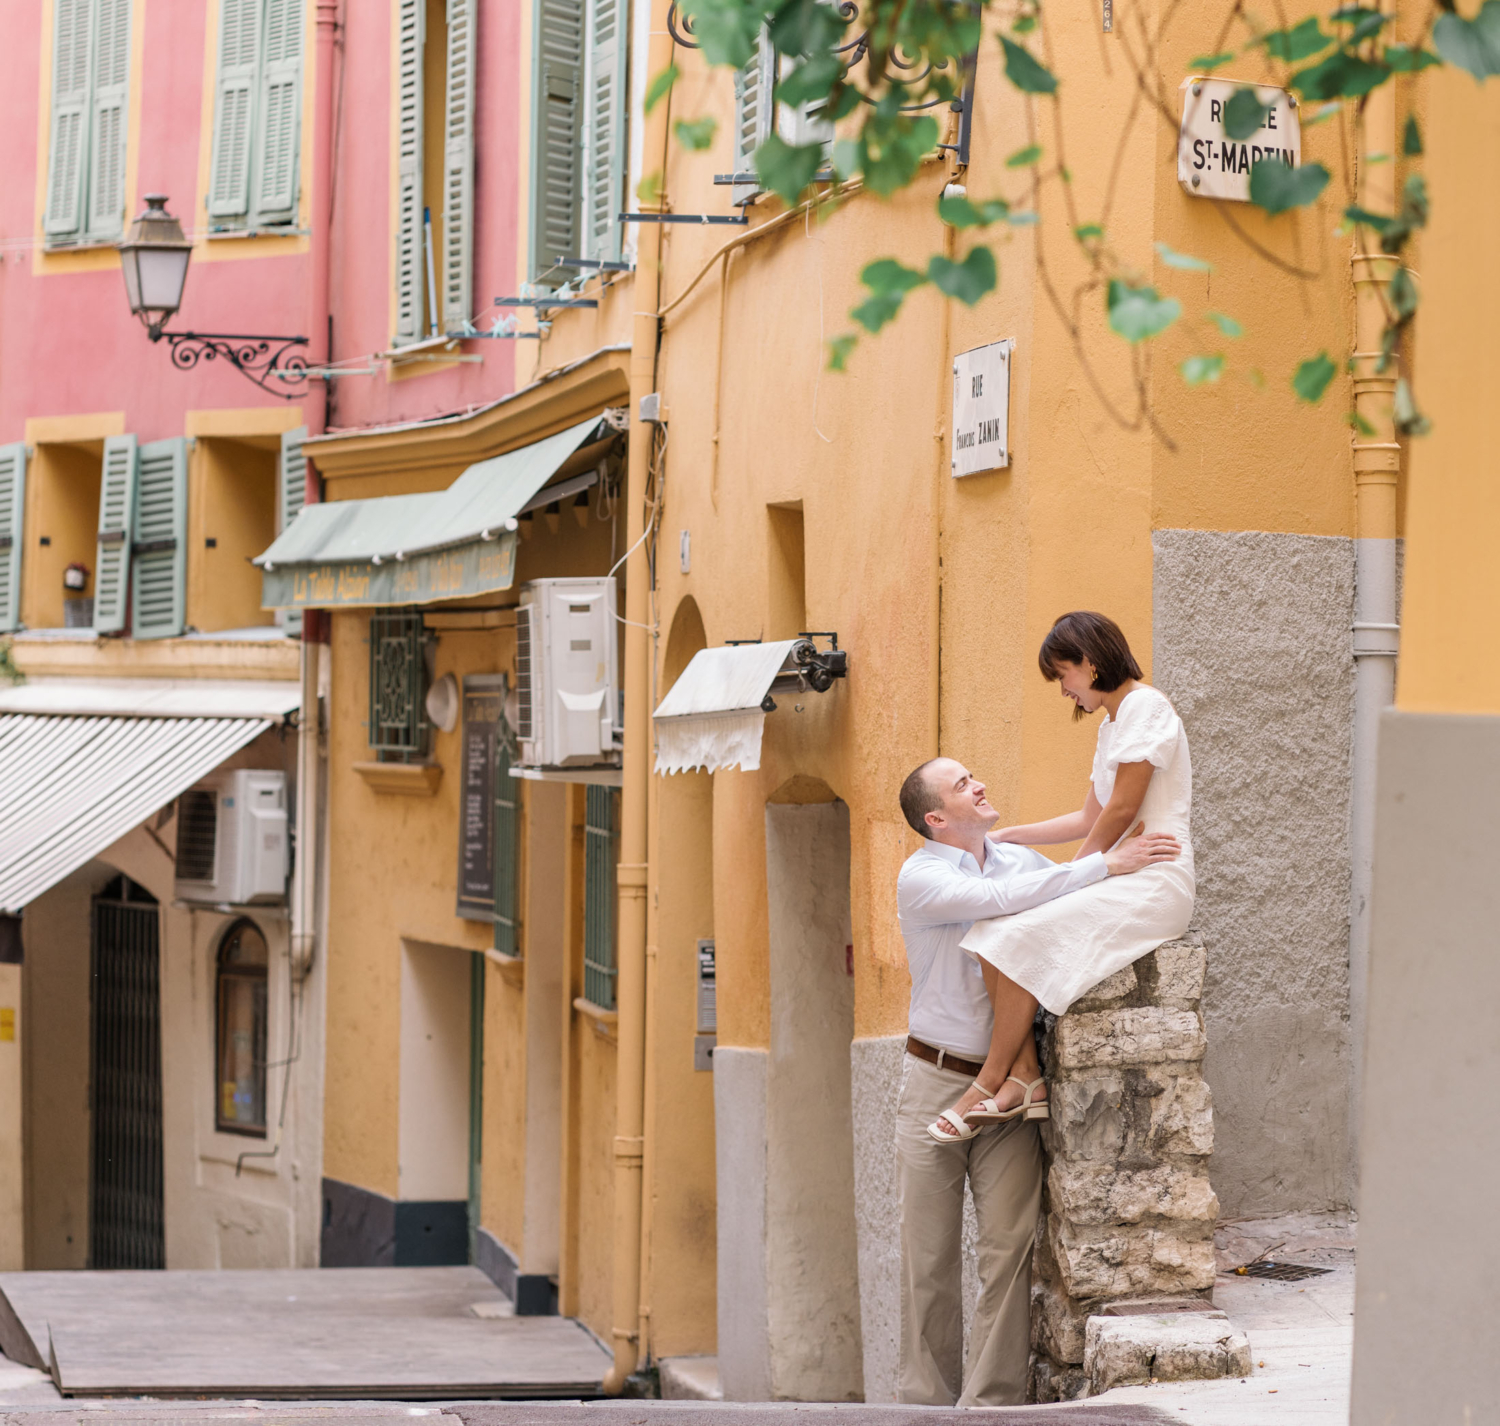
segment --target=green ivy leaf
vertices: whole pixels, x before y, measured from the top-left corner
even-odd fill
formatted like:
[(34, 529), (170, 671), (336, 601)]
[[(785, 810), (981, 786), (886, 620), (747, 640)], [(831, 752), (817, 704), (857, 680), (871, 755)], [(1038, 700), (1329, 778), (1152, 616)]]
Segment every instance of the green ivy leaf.
[(1389, 20), (1391, 16), (1372, 10), (1364, 10), (1357, 18), (1353, 19), (1351, 32), (1344, 39), (1345, 46), (1351, 48), (1378, 33)]
[(1342, 104), (1338, 101), (1332, 101), (1321, 105), (1303, 118), (1300, 125), (1304, 129), (1323, 122), (1338, 114), (1342, 111)]
[(805, 189), (811, 184), (822, 163), (823, 155), (822, 145), (816, 142), (804, 145), (790, 145), (773, 131), (757, 148), (754, 155), (755, 168), (762, 186), (774, 192), (790, 205), (796, 203)]
[(938, 199), (938, 213), (941, 221), (955, 228), (983, 227), (1006, 219), (1009, 214), (1009, 206), (1004, 199), (992, 199), (976, 204), (965, 196), (944, 196)]
[(971, 307), (996, 287), (998, 279), (998, 268), (993, 254), (988, 247), (978, 246), (970, 251), (962, 262), (954, 262), (938, 253), (929, 260), (928, 277), (945, 295), (959, 300)]
[(1442, 59), (1468, 72), (1478, 81), (1500, 73), (1500, 0), (1485, 0), (1472, 22), (1453, 12), (1439, 15), (1432, 32), (1433, 45)]
[[(999, 39), (1004, 51), (1006, 76), (1015, 87), (1026, 93), (1050, 95), (1059, 87), (1056, 77), (1024, 48), (1002, 35)], [(1490, 0), (1491, 3), (1500, 3), (1500, 0)]]
[(1425, 50), (1402, 45), (1391, 45), (1384, 49), (1383, 57), (1386, 64), (1396, 73), (1415, 73), (1429, 67), (1440, 65), (1442, 61), (1436, 56)]
[(827, 370), (841, 372), (847, 369), (847, 361), (858, 342), (858, 334), (846, 333), (829, 340), (829, 359), (827, 365)]
[(1180, 270), (1212, 272), (1212, 265), (1205, 261), (1192, 256), (1176, 252), (1163, 242), (1158, 241), (1154, 246), (1159, 258), (1166, 266)]
[(710, 148), (717, 128), (717, 120), (710, 115), (694, 120), (676, 120), (672, 128), (681, 146), (691, 151), (702, 151)]
[(742, 3), (738, 0), (683, 0), (680, 7), (683, 15), (691, 24), (695, 41), (709, 65), (739, 68), (748, 63), (754, 53), (765, 18), (759, 7)]
[(1270, 106), (1261, 101), (1252, 87), (1246, 86), (1236, 90), (1224, 107), (1223, 116), (1224, 132), (1232, 139), (1241, 141), (1250, 139), (1261, 127), (1269, 110)]
[(641, 203), (648, 206), (654, 205), (660, 200), (662, 192), (662, 174), (658, 171), (654, 171), (643, 176), (636, 188), (636, 196)]
[(1076, 227), (1073, 231), (1073, 236), (1081, 243), (1091, 239), (1102, 239), (1104, 235), (1104, 228), (1099, 223), (1088, 223)]
[(1037, 19), (1035, 15), (1028, 13), (1017, 17), (1011, 27), (1013, 34), (1026, 34), (1032, 32), (1037, 27)]
[(1293, 28), (1274, 31), (1264, 36), (1261, 42), (1271, 56), (1288, 63), (1297, 63), (1318, 53), (1334, 42), (1334, 38), (1322, 32), (1316, 17), (1309, 16)]
[(1186, 385), (1195, 386), (1218, 381), (1224, 369), (1225, 359), (1221, 353), (1212, 355), (1196, 355), (1188, 358), (1180, 364), (1179, 371)]
[(937, 121), (929, 115), (914, 116), (894, 111), (882, 114), (878, 109), (866, 119), (858, 140), (859, 150), (858, 172), (862, 173), (867, 186), (882, 197), (888, 197), (907, 185), (915, 176), (925, 155), (935, 147), (939, 134)]
[(1180, 316), (1181, 306), (1175, 299), (1161, 297), (1153, 287), (1132, 287), (1120, 279), (1112, 279), (1108, 285), (1107, 298), (1108, 317), (1111, 328), (1132, 344), (1154, 337), (1169, 327)]
[(1408, 381), (1404, 377), (1397, 380), (1393, 404), (1393, 413), (1397, 432), (1403, 435), (1425, 435), (1431, 431), (1431, 422), (1418, 410)]
[(1319, 402), (1336, 373), (1337, 369), (1325, 350), (1314, 357), (1299, 364), (1292, 379), (1292, 386), (1298, 398), (1309, 404), (1315, 404)]
[(1415, 115), (1409, 115), (1404, 127), (1403, 138), (1403, 155), (1409, 157), (1421, 156), (1424, 150), (1419, 126)]
[[(1386, 63), (1366, 60), (1345, 50), (1339, 50), (1320, 63), (1294, 75), (1290, 83), (1309, 100), (1325, 100), (1362, 97), (1390, 77), (1391, 69)], [(1488, 4), (1498, 0), (1487, 0)]]
[(1243, 335), (1243, 328), (1236, 320), (1222, 313), (1211, 311), (1204, 313), (1205, 318), (1216, 326), (1223, 335), (1231, 339), (1237, 339)]
[(1007, 220), (1012, 227), (1023, 227), (1036, 226), (1039, 222), (1039, 214), (1032, 210), (1012, 210)]
[(1234, 52), (1220, 52), (1220, 53), (1197, 56), (1190, 61), (1188, 66), (1190, 71), (1209, 73), (1236, 58)]
[(844, 67), (837, 55), (825, 52), (800, 62), (776, 83), (775, 92), (778, 101), (794, 108), (826, 99), (833, 86), (842, 76)]
[(1253, 164), (1250, 179), (1250, 200), (1270, 215), (1274, 216), (1290, 209), (1309, 205), (1317, 199), (1329, 181), (1329, 173), (1321, 163), (1306, 164), (1293, 169), (1277, 158), (1262, 158)]
[(1419, 296), (1416, 286), (1408, 269), (1401, 267), (1396, 269), (1387, 286), (1387, 295), (1394, 313), (1398, 320), (1403, 322), (1409, 320), (1415, 313), (1419, 304)]
[(1043, 153), (1039, 145), (1030, 145), (1011, 154), (1005, 161), (1005, 167), (1013, 169), (1029, 166), (1037, 162)]
[(1347, 221), (1369, 227), (1378, 234), (1383, 234), (1389, 230), (1395, 221), (1391, 216), (1376, 213), (1358, 206), (1348, 206), (1344, 212), (1344, 217)]
[(921, 285), (927, 280), (920, 272), (906, 267), (894, 258), (883, 258), (872, 261), (863, 268), (860, 275), (861, 282), (875, 293), (895, 292), (903, 295)]
[(1351, 410), (1348, 414), (1347, 423), (1358, 435), (1366, 439), (1372, 438), (1377, 434), (1376, 429), (1373, 425), (1356, 411)]
[(649, 115), (659, 101), (668, 94), (680, 75), (680, 71), (674, 61), (652, 80), (648, 88), (644, 103), (644, 112)]

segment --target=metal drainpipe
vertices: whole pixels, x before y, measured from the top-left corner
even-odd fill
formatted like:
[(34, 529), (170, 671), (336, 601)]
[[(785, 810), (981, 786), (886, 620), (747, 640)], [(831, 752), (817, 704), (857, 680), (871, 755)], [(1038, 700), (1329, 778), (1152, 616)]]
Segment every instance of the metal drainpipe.
[[(1350, 830), (1351, 869), (1349, 991), (1352, 1074), (1350, 1134), (1350, 1183), (1355, 1204), (1358, 1198), (1358, 1138), (1363, 1088), (1363, 1046), (1367, 996), (1377, 743), (1380, 715), (1394, 700), (1399, 633), (1396, 599), (1396, 498), (1401, 452), (1392, 415), (1396, 372), (1377, 373), (1385, 314), (1382, 293), (1399, 261), (1381, 252), (1369, 229), (1360, 228), (1351, 262), (1355, 297), (1354, 410), (1364, 423), (1352, 441), (1356, 523), (1353, 646), (1356, 674), (1352, 750)], [(1395, 97), (1389, 84), (1369, 96), (1364, 116), (1365, 150), (1392, 156), (1382, 165), (1360, 164), (1359, 203), (1374, 211), (1393, 211), (1396, 131)]]
[[(627, 477), (627, 548), (635, 548), (626, 565), (626, 619), (623, 629), (625, 706), (621, 846), (618, 871), (617, 1084), (613, 1258), (613, 1365), (603, 1380), (604, 1393), (618, 1396), (639, 1363), (641, 1307), (648, 853), (651, 647), (649, 628), (649, 571), (642, 537), (653, 428), (639, 419), (640, 399), (655, 389), (659, 329), (661, 224), (639, 224), (629, 385), (630, 413)], [(665, 0), (653, 0), (648, 73), (657, 76), (671, 63)], [(662, 103), (645, 119), (643, 150), (645, 166), (665, 158), (669, 104)], [(658, 205), (641, 204), (640, 209), (665, 208), (665, 173)]]
[[(309, 296), (309, 365), (325, 365), (330, 359), (331, 226), (334, 178), (333, 165), (335, 51), (339, 27), (339, 0), (316, 0), (316, 100), (314, 118), (313, 179), (311, 190), (311, 288)], [(325, 430), (329, 399), (328, 379), (309, 383), (309, 399), (305, 412), (309, 429), (316, 434)], [(309, 469), (309, 500), (315, 500), (314, 477)]]

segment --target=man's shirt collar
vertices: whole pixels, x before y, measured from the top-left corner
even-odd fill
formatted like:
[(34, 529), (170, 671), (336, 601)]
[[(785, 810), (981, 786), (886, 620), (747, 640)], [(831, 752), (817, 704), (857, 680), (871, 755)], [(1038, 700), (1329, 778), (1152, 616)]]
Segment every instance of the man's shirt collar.
[[(927, 839), (923, 848), (928, 852), (940, 858), (956, 868), (968, 871), (982, 872), (984, 870), (976, 864), (972, 855), (963, 849), (932, 839)], [(986, 838), (985, 842), (986, 864), (992, 863), (995, 859), (995, 845)]]

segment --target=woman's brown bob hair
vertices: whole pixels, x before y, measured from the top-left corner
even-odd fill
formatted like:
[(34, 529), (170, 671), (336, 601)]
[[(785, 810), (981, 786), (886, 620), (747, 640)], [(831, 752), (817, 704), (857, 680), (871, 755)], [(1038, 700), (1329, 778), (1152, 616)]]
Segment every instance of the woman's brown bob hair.
[[(1061, 616), (1044, 639), (1039, 652), (1039, 667), (1048, 682), (1060, 679), (1062, 663), (1091, 663), (1097, 673), (1092, 686), (1102, 692), (1112, 692), (1128, 681), (1142, 679), (1143, 675), (1120, 628), (1109, 618), (1096, 612), (1074, 611)], [(1081, 708), (1075, 708), (1075, 718), (1086, 716)]]

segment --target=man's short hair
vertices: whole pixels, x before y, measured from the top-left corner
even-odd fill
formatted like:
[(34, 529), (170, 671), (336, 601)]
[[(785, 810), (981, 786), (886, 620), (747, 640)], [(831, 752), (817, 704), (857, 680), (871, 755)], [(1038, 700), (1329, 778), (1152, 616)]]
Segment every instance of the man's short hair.
[(943, 804), (941, 796), (927, 775), (929, 769), (939, 758), (932, 758), (915, 768), (905, 779), (900, 789), (899, 798), (901, 809), (909, 825), (924, 838), (931, 839), (931, 830), (925, 819), (927, 813), (940, 810)]

